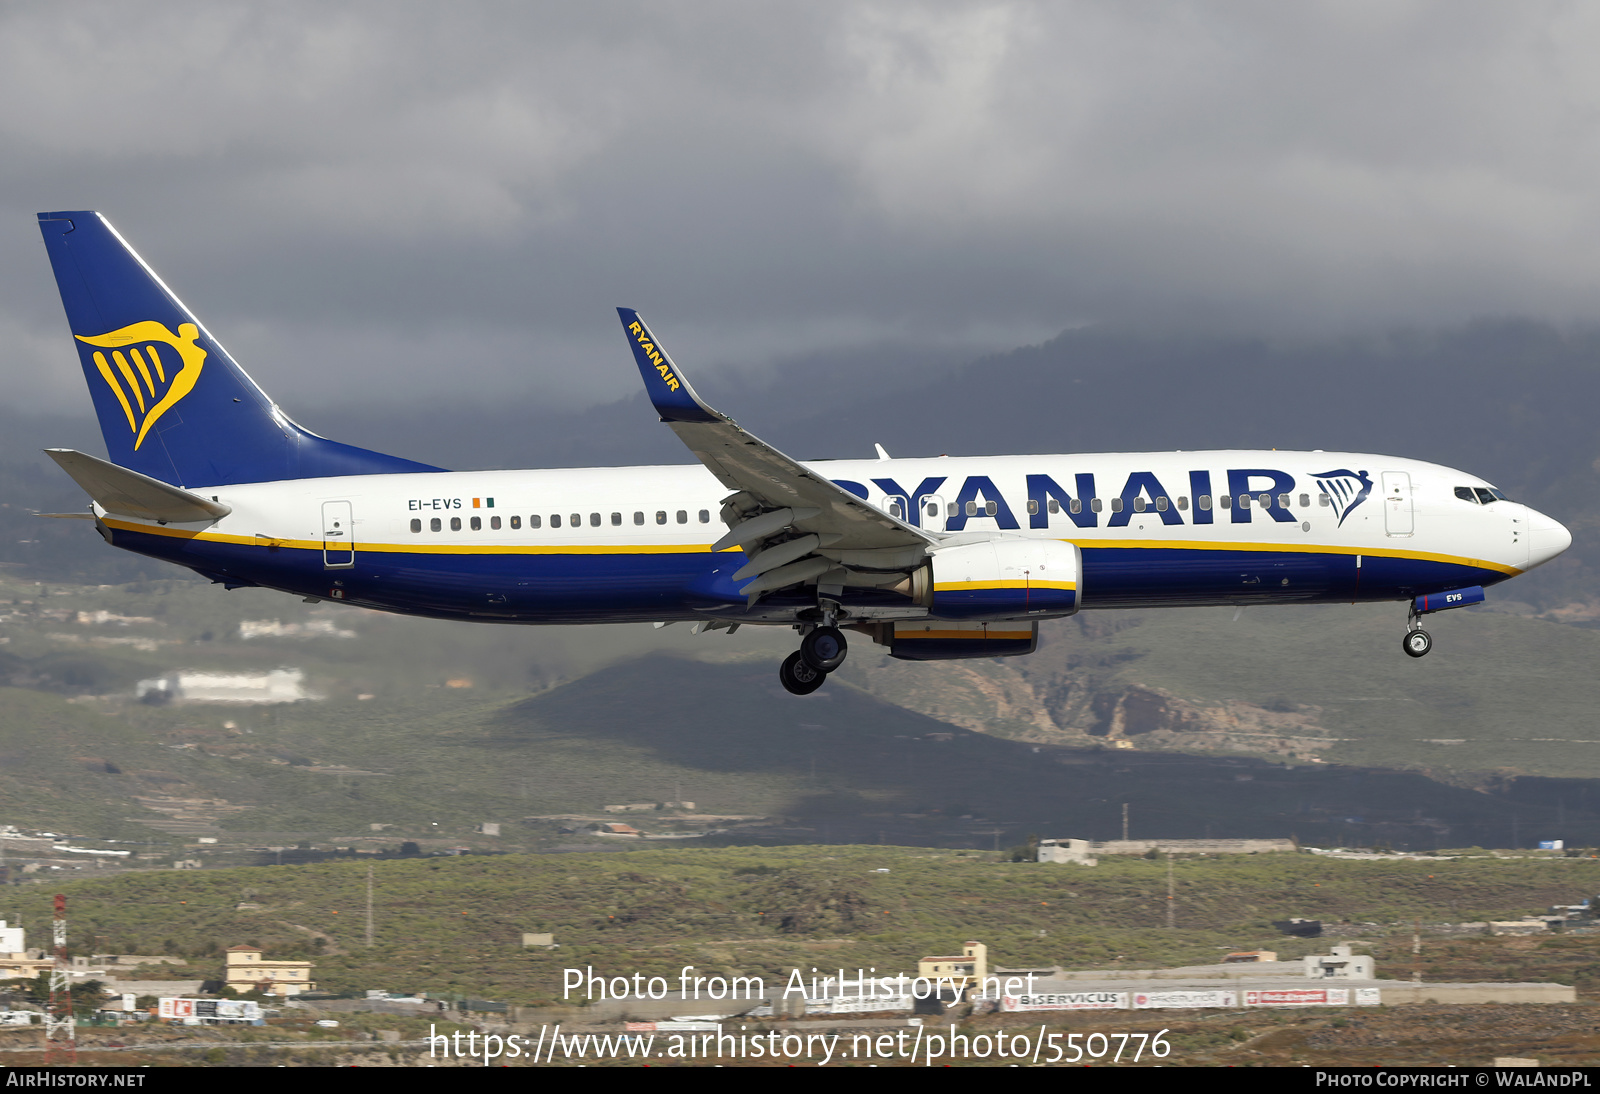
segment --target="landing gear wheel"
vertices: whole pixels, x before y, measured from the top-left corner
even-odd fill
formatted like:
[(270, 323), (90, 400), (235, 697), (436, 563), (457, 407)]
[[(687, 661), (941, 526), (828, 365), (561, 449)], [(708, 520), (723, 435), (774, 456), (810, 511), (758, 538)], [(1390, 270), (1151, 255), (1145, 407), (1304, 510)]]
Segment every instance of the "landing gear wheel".
[(786, 690), (795, 695), (807, 695), (818, 689), (826, 680), (828, 674), (815, 668), (804, 659), (800, 652), (796, 651), (787, 657), (780, 667), (780, 680)]
[(802, 640), (799, 653), (811, 667), (823, 673), (830, 673), (843, 664), (849, 648), (842, 633), (837, 627), (825, 626), (810, 631)]
[(1431, 651), (1433, 641), (1427, 630), (1417, 629), (1407, 633), (1403, 639), (1403, 648), (1406, 654), (1414, 658), (1421, 658)]

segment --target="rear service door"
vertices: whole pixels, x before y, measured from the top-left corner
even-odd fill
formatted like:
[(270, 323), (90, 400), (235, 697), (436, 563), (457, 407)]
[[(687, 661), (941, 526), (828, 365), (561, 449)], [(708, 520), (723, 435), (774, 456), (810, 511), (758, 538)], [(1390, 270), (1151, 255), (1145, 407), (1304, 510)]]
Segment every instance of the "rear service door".
[(324, 566), (328, 569), (353, 567), (355, 546), (353, 534), (352, 504), (348, 501), (327, 501), (322, 504)]

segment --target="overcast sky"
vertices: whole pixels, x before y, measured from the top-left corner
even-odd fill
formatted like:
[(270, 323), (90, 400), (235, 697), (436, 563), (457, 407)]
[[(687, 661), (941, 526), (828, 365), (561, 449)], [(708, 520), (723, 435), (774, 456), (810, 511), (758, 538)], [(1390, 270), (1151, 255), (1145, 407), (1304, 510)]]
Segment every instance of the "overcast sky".
[[(93, 3), (0, 5), (0, 368), (12, 406), (71, 410), (88, 406), (33, 213), (101, 209), (290, 412), (312, 400), (534, 399), (569, 405), (631, 393), (637, 380), (612, 307), (638, 306), (685, 367), (770, 369), (809, 352), (911, 343), (943, 357), (1032, 343), (1084, 322), (1309, 334), (1513, 314), (1588, 324), (1600, 314), (1600, 5), (1432, 3), (810, 3), (357, 4)], [(786, 378), (805, 399), (825, 400), (798, 369)]]

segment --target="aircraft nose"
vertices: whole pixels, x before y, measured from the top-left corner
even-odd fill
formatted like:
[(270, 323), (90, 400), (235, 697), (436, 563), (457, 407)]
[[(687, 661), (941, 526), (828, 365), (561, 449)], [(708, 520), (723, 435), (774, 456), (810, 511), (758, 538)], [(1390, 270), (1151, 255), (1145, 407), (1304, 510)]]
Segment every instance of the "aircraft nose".
[(1559, 522), (1539, 512), (1529, 510), (1529, 533), (1530, 567), (1539, 565), (1554, 559), (1568, 549), (1573, 541), (1570, 531)]

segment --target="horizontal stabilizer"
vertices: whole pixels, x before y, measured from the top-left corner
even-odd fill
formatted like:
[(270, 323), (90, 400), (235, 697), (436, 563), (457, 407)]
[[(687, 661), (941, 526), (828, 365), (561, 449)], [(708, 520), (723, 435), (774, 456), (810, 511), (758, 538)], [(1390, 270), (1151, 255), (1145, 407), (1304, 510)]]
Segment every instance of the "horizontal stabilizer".
[(46, 449), (46, 453), (108, 514), (169, 523), (186, 523), (216, 520), (228, 515), (232, 508), (202, 496), (86, 454), (71, 449)]

